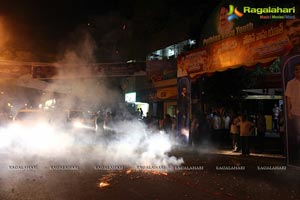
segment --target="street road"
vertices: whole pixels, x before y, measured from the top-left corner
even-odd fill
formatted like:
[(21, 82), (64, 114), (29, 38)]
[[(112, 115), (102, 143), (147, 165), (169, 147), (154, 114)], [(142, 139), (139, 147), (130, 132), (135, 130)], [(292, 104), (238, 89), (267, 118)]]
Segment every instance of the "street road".
[(118, 165), (102, 165), (96, 162), (64, 162), (63, 158), (44, 158), (34, 157), (26, 158), (15, 155), (1, 154), (0, 189), (0, 199), (11, 200), (20, 199), (24, 200), (31, 199), (47, 200), (53, 199), (57, 200), (72, 199), (153, 199), (228, 199), (300, 199), (300, 181), (299, 176), (300, 170), (293, 167), (285, 167), (285, 159), (253, 155), (249, 157), (245, 157), (238, 154), (218, 154), (207, 151), (193, 150), (185, 148), (173, 150), (172, 156), (183, 157), (184, 165), (169, 168), (165, 166), (137, 166), (133, 167)]

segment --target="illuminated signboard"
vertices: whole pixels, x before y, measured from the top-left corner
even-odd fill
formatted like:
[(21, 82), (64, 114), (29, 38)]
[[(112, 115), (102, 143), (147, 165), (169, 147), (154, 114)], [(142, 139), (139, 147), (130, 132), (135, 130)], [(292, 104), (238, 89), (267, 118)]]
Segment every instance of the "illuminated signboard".
[(125, 96), (125, 101), (128, 102), (136, 102), (136, 92), (132, 92), (130, 93), (126, 93)]

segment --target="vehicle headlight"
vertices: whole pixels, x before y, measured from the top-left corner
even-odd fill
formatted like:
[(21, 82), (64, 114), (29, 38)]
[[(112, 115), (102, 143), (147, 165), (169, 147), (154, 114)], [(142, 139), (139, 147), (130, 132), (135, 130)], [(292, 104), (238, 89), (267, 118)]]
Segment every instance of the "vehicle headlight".
[(82, 122), (76, 121), (78, 122), (74, 122), (73, 125), (75, 128), (84, 128), (84, 124)]

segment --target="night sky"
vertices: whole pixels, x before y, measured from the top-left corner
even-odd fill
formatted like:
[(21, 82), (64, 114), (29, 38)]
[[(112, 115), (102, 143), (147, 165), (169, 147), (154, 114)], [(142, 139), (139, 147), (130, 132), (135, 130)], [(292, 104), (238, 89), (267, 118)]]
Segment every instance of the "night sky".
[(66, 53), (70, 58), (70, 50), (75, 55), (83, 59), (87, 59), (93, 62), (123, 62), (131, 59), (140, 60), (145, 60), (145, 56), (150, 52), (187, 39), (191, 37), (198, 37), (206, 14), (220, 1), (204, 0), (207, 2), (201, 2), (194, 0), (179, 1), (165, 0), (142, 1), (142, 0), (123, 1), (119, 0), (101, 1), (69, 1), (64, 0), (58, 1), (0, 1), (1, 38), (0, 45), (0, 55), (1, 59), (13, 60), (49, 62), (66, 59)]

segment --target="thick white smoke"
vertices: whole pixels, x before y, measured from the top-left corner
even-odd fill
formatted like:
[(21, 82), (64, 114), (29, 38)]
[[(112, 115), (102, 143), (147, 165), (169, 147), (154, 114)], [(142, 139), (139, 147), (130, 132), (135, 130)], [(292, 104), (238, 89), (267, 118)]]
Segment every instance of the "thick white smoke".
[(73, 132), (69, 130), (58, 129), (41, 123), (26, 129), (15, 126), (11, 126), (1, 129), (0, 136), (0, 149), (3, 154), (10, 154), (10, 162), (15, 158), (17, 160), (21, 158), (38, 158), (42, 161), (47, 159), (59, 161), (63, 160), (64, 162), (81, 165), (89, 164), (102, 165), (120, 165), (129, 167), (144, 166), (163, 166), (168, 167), (182, 164), (183, 160), (167, 155), (172, 149), (173, 143), (169, 135), (162, 133), (156, 133), (148, 130), (144, 124), (136, 120), (131, 121), (121, 121), (114, 124), (108, 135), (101, 131), (96, 133), (81, 131), (83, 132)]
[[(37, 164), (44, 161), (51, 163), (86, 165), (122, 165), (130, 167), (134, 167), (138, 165), (161, 165), (166, 166), (183, 164), (183, 160), (167, 155), (171, 150), (173, 144), (169, 135), (161, 134), (148, 129), (143, 123), (137, 120), (121, 121), (114, 121), (111, 131), (103, 131), (99, 130), (97, 133), (72, 131), (61, 127), (56, 127), (52, 124), (46, 124), (35, 120), (34, 124), (26, 125), (25, 127), (9, 126), (0, 130), (0, 150), (5, 158), (9, 158), (9, 163), (14, 163), (18, 164), (18, 160), (25, 158), (34, 159)], [(51, 81), (47, 90), (52, 92), (45, 93), (36, 102), (43, 101), (53, 98), (57, 86), (68, 88), (71, 91), (58, 95), (56, 101), (56, 105), (61, 113), (66, 109), (90, 109), (109, 104), (116, 106), (121, 91), (117, 91), (118, 83), (115, 78), (113, 83), (109, 83), (109, 77), (103, 78), (85, 78), (92, 73), (90, 63), (95, 62), (94, 55), (94, 51), (97, 47), (95, 42), (91, 36), (85, 31), (79, 31), (72, 36), (73, 41), (69, 41), (69, 46), (64, 48), (63, 55), (59, 57), (59, 61), (56, 63), (58, 67), (58, 74)], [(56, 114), (51, 119), (62, 120)], [(91, 110), (95, 112), (99, 110)]]
[(182, 164), (183, 163), (182, 159), (177, 159), (173, 157), (169, 157), (167, 153), (171, 151), (173, 144), (169, 135), (162, 133), (149, 131), (144, 124), (136, 120), (132, 121), (122, 121), (114, 125), (114, 130), (116, 130), (116, 134), (112, 140), (112, 141), (108, 143), (106, 152), (109, 158), (113, 159), (115, 163), (119, 164), (123, 164), (132, 166), (139, 165), (157, 166), (161, 165), (165, 166)]

